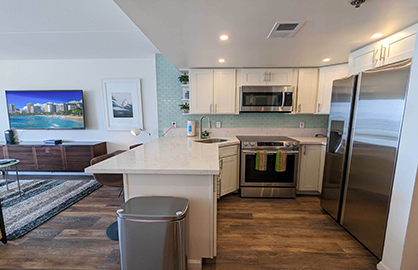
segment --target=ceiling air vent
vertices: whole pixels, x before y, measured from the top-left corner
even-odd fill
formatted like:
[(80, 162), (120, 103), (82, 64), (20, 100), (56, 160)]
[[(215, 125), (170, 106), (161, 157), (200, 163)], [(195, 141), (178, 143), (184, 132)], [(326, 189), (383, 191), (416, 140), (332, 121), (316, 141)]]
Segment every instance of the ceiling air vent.
[(305, 22), (306, 21), (300, 21), (298, 22), (276, 22), (270, 32), (267, 38), (289, 38), (294, 36), (295, 34)]

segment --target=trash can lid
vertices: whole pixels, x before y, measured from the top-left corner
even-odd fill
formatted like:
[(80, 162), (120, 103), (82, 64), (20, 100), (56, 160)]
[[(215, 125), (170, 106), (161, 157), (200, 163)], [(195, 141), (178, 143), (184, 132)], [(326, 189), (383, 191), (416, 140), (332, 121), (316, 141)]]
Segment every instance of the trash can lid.
[(153, 196), (149, 197), (135, 197), (130, 199), (121, 206), (117, 213), (118, 217), (125, 219), (127, 218), (139, 220), (156, 220), (169, 221), (183, 219), (187, 214), (188, 209), (189, 205), (189, 201), (184, 198), (172, 197)]

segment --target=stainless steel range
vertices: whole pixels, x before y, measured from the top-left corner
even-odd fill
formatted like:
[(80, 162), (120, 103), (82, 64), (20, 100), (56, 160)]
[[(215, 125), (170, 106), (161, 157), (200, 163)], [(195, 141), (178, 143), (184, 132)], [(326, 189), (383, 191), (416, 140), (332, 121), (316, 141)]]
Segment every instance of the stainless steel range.
[[(296, 183), (298, 167), (299, 146), (299, 142), (290, 138), (282, 136), (236, 136), (241, 142), (241, 160), (240, 183), (240, 189), (241, 197), (271, 197), (294, 198), (296, 194)], [(266, 171), (260, 171), (255, 169), (256, 159), (256, 154), (258, 150), (263, 150), (267, 151), (267, 167)], [(282, 172), (276, 172), (275, 167), (277, 151), (287, 151), (286, 171)]]

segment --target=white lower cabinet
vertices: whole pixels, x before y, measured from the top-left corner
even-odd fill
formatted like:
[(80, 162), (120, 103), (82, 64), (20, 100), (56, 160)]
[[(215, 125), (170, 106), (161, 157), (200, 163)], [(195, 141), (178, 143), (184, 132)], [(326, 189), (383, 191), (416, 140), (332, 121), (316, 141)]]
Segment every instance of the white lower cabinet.
[(218, 197), (220, 197), (235, 191), (238, 190), (239, 165), (238, 160), (238, 146), (226, 146), (228, 147), (223, 147), (219, 149), (220, 155), (220, 173), (217, 180), (218, 182)]
[(325, 153), (326, 149), (325, 145), (315, 144), (302, 144), (301, 147), (299, 164), (300, 164), (299, 170), (299, 174), (297, 186), (297, 191), (300, 193), (307, 193), (316, 194), (321, 193), (322, 187), (323, 175), (325, 159)]

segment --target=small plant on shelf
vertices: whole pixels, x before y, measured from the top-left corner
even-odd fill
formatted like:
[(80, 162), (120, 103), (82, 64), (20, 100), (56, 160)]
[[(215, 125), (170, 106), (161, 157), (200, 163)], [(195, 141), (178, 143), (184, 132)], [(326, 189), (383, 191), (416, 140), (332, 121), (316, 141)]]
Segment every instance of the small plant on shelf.
[(188, 84), (189, 80), (189, 76), (185, 73), (181, 75), (178, 77), (179, 82), (183, 84)]
[(189, 105), (189, 103), (183, 103), (185, 104), (180, 104), (179, 106), (181, 111), (182, 109), (184, 113), (188, 113), (190, 108)]

